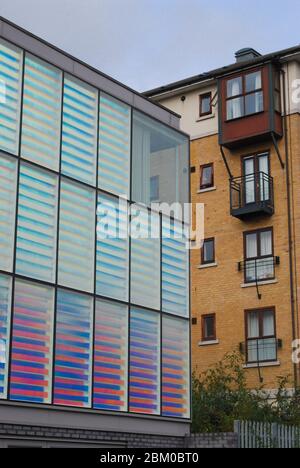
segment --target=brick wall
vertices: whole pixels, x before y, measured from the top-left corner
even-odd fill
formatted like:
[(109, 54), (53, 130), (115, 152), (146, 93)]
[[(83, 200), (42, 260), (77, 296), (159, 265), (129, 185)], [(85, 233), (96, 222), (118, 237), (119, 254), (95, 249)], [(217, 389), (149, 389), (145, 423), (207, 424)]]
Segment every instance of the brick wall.
[(187, 448), (210, 449), (233, 449), (238, 448), (238, 438), (237, 434), (231, 433), (220, 433), (216, 434), (197, 434), (190, 436), (187, 440)]
[[(205, 238), (215, 237), (216, 259), (217, 267), (200, 269), (200, 250), (192, 250), (191, 256), (192, 315), (198, 322), (192, 329), (192, 349), (194, 369), (200, 373), (204, 372), (223, 358), (225, 354), (239, 349), (239, 344), (245, 341), (245, 310), (272, 307), (276, 308), (276, 319), (277, 337), (282, 340), (283, 346), (278, 353), (278, 364), (261, 369), (261, 374), (264, 380), (265, 389), (277, 388), (279, 375), (288, 376), (293, 375), (293, 367), (291, 357), (292, 327), (291, 312), (287, 204), (286, 172), (282, 170), (275, 149), (271, 142), (263, 142), (234, 150), (225, 150), (228, 163), (234, 177), (241, 175), (241, 156), (258, 152), (270, 151), (271, 174), (274, 178), (275, 204), (275, 214), (271, 217), (255, 217), (251, 220), (241, 221), (230, 216), (229, 177), (222, 159), (218, 142), (218, 134), (191, 141), (191, 165), (197, 169), (191, 176), (192, 203), (205, 203)], [(274, 254), (280, 257), (280, 263), (275, 272), (277, 283), (260, 286), (261, 300), (258, 299), (255, 285), (246, 288), (242, 287), (244, 280), (243, 272), (238, 272), (238, 263), (244, 259), (243, 232), (268, 227), (274, 227)], [(201, 315), (216, 313), (216, 327), (218, 343), (213, 346), (198, 346), (202, 338)], [(200, 175), (200, 165), (214, 162), (214, 170), (216, 190), (205, 193), (199, 193)], [(292, 139), (292, 157), (295, 167), (299, 166), (299, 154), (297, 150), (300, 139), (294, 135), (299, 134), (300, 122), (299, 116), (292, 116), (290, 120)], [(260, 386), (258, 369), (248, 369), (247, 374), (249, 388)], [(283, 158), (285, 155), (284, 140), (280, 140), (279, 147)], [(297, 219), (300, 226), (300, 211), (298, 207)], [(294, 189), (300, 185), (296, 176)], [(299, 206), (299, 191), (297, 201), (294, 205)], [(298, 177), (298, 173), (294, 166), (294, 172)]]
[(237, 448), (237, 436), (234, 434), (199, 434), (190, 436), (185, 438), (181, 437), (155, 436), (144, 434), (129, 434), (113, 432), (97, 431), (92, 431), (79, 429), (57, 428), (35, 426), (23, 425), (0, 424), (0, 448), (11, 446), (21, 446), (27, 444), (31, 446), (44, 447), (67, 446), (74, 444), (84, 447), (137, 448), (177, 449), (196, 448)]
[(113, 432), (99, 431), (92, 431), (80, 429), (58, 428), (22, 425), (0, 424), (0, 441), (6, 446), (5, 440), (20, 441), (27, 441), (39, 443), (44, 446), (54, 446), (58, 444), (68, 444), (76, 442), (81, 445), (87, 445), (105, 447), (150, 448), (163, 448), (167, 447), (174, 448), (179, 448), (184, 447), (185, 439), (181, 437), (156, 436), (140, 434), (129, 434)]

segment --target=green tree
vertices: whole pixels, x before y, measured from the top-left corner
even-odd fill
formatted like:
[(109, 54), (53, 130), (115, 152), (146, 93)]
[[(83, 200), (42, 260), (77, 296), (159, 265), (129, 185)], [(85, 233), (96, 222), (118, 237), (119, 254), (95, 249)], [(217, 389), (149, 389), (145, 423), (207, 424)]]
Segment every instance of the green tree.
[(292, 397), (286, 389), (290, 381), (290, 377), (278, 377), (278, 393), (272, 396), (261, 386), (251, 390), (247, 387), (246, 372), (243, 366), (243, 357), (238, 353), (233, 353), (225, 356), (223, 360), (201, 375), (194, 372), (192, 381), (193, 399), (193, 420), (192, 431), (200, 433), (223, 432), (232, 432), (235, 420), (247, 420), (261, 422), (273, 422), (300, 425), (300, 393), (298, 389)]

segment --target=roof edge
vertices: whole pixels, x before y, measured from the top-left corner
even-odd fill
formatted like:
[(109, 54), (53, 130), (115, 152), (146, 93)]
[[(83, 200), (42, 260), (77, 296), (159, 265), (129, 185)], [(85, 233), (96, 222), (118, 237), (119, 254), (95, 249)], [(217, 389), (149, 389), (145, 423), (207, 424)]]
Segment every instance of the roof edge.
[(150, 98), (173, 91), (177, 90), (210, 80), (212, 80), (230, 73), (263, 63), (275, 60), (279, 60), (287, 56), (300, 53), (300, 45), (272, 53), (263, 55), (249, 61), (239, 62), (197, 75), (162, 86), (144, 92), (143, 95)]

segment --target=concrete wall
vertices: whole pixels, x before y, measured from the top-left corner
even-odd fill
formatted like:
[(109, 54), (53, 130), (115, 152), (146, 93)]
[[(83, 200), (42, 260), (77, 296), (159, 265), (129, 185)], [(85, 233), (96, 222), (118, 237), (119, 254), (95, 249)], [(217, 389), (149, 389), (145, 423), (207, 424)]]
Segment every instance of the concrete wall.
[[(180, 128), (191, 136), (191, 140), (218, 133), (218, 111), (217, 96), (213, 101), (213, 110), (212, 115), (200, 117), (200, 94), (211, 92), (213, 97), (216, 95), (217, 89), (216, 83), (212, 82), (213, 83), (199, 86), (195, 89), (190, 91), (186, 91), (183, 89), (181, 93), (171, 97), (163, 98), (159, 101), (162, 105), (182, 116), (180, 124)], [(180, 99), (185, 95), (185, 100)]]

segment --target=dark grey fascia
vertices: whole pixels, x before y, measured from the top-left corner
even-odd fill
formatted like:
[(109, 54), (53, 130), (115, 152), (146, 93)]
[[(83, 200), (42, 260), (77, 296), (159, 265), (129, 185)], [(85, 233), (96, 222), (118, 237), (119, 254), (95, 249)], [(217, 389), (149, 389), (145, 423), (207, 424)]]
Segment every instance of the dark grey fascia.
[(130, 414), (115, 415), (96, 412), (81, 411), (73, 408), (67, 409), (49, 408), (37, 407), (9, 402), (0, 402), (0, 422), (3, 424), (17, 425), (22, 424), (32, 426), (89, 430), (98, 431), (118, 432), (155, 435), (163, 435), (177, 437), (183, 437), (190, 433), (190, 421), (173, 421), (161, 418), (157, 418)]

